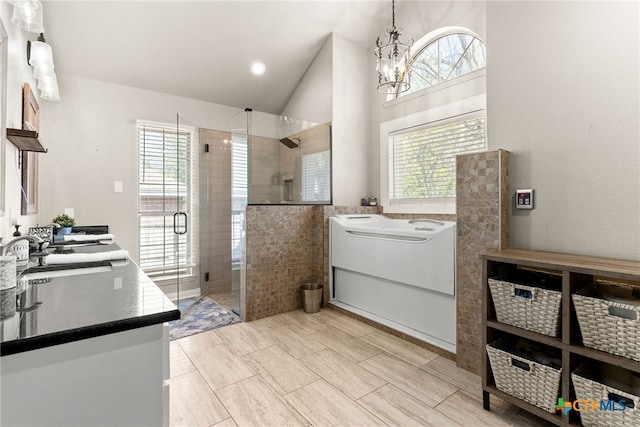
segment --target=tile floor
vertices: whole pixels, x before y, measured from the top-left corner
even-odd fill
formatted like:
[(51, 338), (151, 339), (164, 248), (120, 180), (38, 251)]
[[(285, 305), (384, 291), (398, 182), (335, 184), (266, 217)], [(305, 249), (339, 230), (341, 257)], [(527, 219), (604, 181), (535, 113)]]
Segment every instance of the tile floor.
[(482, 410), (480, 378), (457, 368), (454, 363), (429, 351), (330, 309), (324, 309), (318, 314), (307, 314), (300, 310), (246, 323), (232, 325), (171, 342), (170, 426), (202, 426), (331, 426), (545, 426), (551, 425), (492, 396), (492, 412)]

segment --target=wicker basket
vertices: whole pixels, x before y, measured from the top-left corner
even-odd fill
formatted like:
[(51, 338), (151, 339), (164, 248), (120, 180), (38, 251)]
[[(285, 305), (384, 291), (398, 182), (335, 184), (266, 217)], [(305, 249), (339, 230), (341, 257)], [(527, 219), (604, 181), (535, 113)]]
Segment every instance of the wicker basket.
[[(607, 301), (597, 297), (597, 284), (593, 284), (572, 295), (574, 305), (582, 337), (583, 345), (603, 351), (640, 361), (640, 307), (616, 302)], [(627, 319), (609, 313), (611, 308), (620, 310), (635, 311), (637, 319)], [(631, 285), (625, 285), (637, 289), (638, 287)]]
[(555, 408), (560, 389), (561, 369), (556, 369), (513, 354), (499, 348), (503, 345), (503, 341), (499, 340), (486, 346), (496, 386), (500, 390), (508, 394), (528, 402), (550, 413), (556, 413)]
[(560, 330), (560, 309), (562, 296), (561, 292), (537, 286), (529, 286), (528, 282), (540, 285), (546, 281), (555, 282), (559, 287), (561, 284), (560, 279), (554, 276), (537, 274), (520, 274), (516, 277), (498, 278), (488, 278), (492, 299), (495, 306), (497, 321), (550, 336), (558, 337)]
[[(598, 405), (601, 400), (608, 401), (615, 395), (622, 397), (633, 402), (634, 408), (627, 407), (624, 411), (620, 410), (588, 410), (588, 408), (580, 411), (580, 415), (582, 423), (585, 427), (635, 427), (640, 426), (640, 397), (631, 394), (601, 383), (591, 378), (587, 371), (580, 368), (571, 374), (572, 380), (576, 395), (576, 400), (598, 401)], [(617, 402), (615, 408), (620, 409), (622, 404)]]

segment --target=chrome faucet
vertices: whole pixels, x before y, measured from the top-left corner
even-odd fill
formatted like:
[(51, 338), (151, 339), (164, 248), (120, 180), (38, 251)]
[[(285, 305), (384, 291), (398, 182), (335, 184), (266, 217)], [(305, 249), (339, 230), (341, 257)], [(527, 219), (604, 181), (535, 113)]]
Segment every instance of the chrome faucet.
[(11, 240), (4, 244), (0, 243), (0, 255), (5, 255), (9, 252), (11, 247), (16, 243), (22, 240), (27, 240), (33, 243), (39, 243), (37, 244), (45, 243), (43, 239), (38, 236), (34, 235), (25, 235), (23, 236), (19, 236)]

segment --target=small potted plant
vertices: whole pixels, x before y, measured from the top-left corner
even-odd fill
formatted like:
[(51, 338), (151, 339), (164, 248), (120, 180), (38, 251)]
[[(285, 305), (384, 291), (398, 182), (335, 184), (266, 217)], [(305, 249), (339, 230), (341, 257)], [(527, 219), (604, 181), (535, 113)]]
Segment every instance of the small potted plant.
[(56, 230), (56, 234), (70, 234), (73, 226), (75, 225), (75, 220), (71, 217), (66, 214), (62, 214), (57, 216), (53, 219), (53, 223), (59, 225)]

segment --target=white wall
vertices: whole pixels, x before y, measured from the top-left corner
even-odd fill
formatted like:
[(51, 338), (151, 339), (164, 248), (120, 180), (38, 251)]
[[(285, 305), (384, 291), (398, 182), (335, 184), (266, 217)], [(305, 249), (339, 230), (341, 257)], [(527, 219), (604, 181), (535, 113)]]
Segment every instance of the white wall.
[(503, 148), (511, 151), (510, 180), (511, 191), (521, 188), (535, 188), (535, 208), (531, 211), (512, 212), (510, 230), (510, 246), (640, 260), (640, 161), (639, 14), (639, 2), (496, 2), (487, 4), (487, 51), (488, 140), (491, 149)]
[[(483, 79), (461, 85), (453, 86), (448, 89), (431, 92), (424, 96), (414, 97), (408, 101), (398, 103), (390, 102), (385, 104), (386, 96), (377, 92), (377, 82), (376, 61), (373, 53), (375, 46), (373, 39), (368, 58), (370, 109), (370, 127), (371, 141), (368, 154), (370, 172), (368, 184), (369, 194), (380, 198), (380, 123), (425, 110), (441, 104), (453, 102), (467, 96), (472, 96), (484, 93), (485, 87)], [(486, 36), (486, 3), (482, 1), (446, 1), (413, 1), (411, 2), (401, 2), (396, 5), (396, 25), (404, 31), (401, 40), (406, 42), (410, 38), (417, 40), (429, 33), (442, 27), (455, 26), (467, 28), (475, 33), (484, 43)], [(384, 40), (385, 28), (380, 28), (379, 36)], [(386, 28), (391, 26), (390, 20)]]
[[(13, 10), (13, 6), (3, 0), (0, 4), (0, 16), (8, 37), (8, 48), (6, 94), (6, 125), (10, 128), (22, 129), (22, 87), (25, 82), (30, 84), (37, 99), (38, 97), (35, 81), (32, 76), (32, 68), (27, 64), (26, 51), (27, 40), (36, 40), (37, 34), (24, 31), (20, 29), (11, 22), (11, 17)], [(34, 226), (39, 220), (37, 215), (21, 216), (21, 171), (18, 167), (18, 151), (12, 143), (7, 140), (6, 145), (5, 162), (2, 166), (0, 173), (5, 173), (5, 208), (4, 215), (0, 220), (0, 236), (8, 240), (11, 236), (14, 229), (10, 224), (14, 221), (22, 225), (21, 230), (24, 234), (29, 226)], [(48, 102), (39, 100), (40, 107)], [(55, 49), (52, 50), (55, 56)], [(5, 138), (4, 134), (0, 137)]]
[[(41, 105), (41, 133), (45, 139), (50, 152), (40, 157), (40, 217), (45, 224), (66, 208), (74, 208), (78, 225), (108, 224), (118, 243), (129, 252), (135, 260), (138, 256), (137, 225), (137, 166), (136, 119), (170, 123), (175, 123), (177, 113), (197, 127), (227, 131), (231, 131), (231, 119), (240, 109), (123, 86), (58, 74), (61, 101)], [(114, 181), (123, 181), (123, 193), (114, 193)]]
[(362, 197), (368, 196), (369, 163), (368, 155), (370, 135), (368, 110), (369, 102), (369, 80), (363, 76), (368, 74), (370, 50), (335, 34), (333, 34), (333, 67), (332, 150), (333, 205), (358, 206)]
[(281, 114), (290, 117), (309, 121), (317, 123), (326, 123), (332, 120), (332, 48), (333, 44), (332, 39), (332, 35), (329, 35), (295, 90)]

